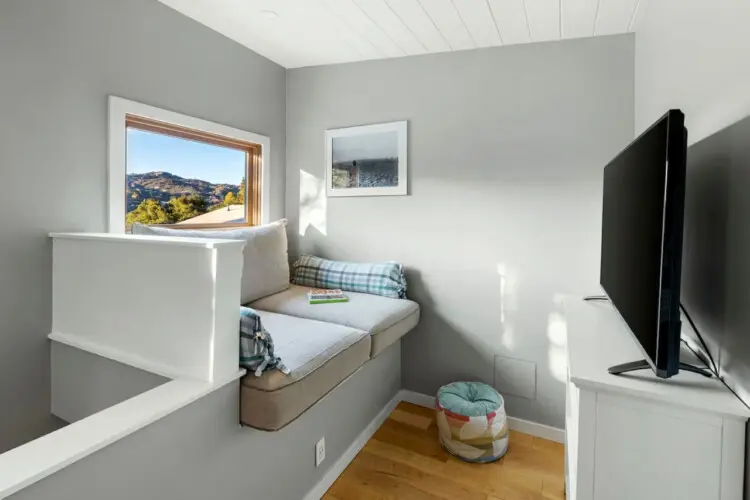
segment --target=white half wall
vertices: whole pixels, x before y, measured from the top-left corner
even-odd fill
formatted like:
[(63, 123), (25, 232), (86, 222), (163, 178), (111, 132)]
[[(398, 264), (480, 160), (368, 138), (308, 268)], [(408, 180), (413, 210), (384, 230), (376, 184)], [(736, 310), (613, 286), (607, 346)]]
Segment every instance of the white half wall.
[(243, 241), (85, 233), (53, 234), (53, 315), (51, 339), (170, 378), (185, 378), (208, 381), (227, 377), (237, 372), (239, 361), (238, 331)]
[[(339, 457), (352, 458), (353, 448), (367, 440), (361, 434), (371, 432), (382, 418), (382, 410), (398, 395), (401, 379), (401, 344), (397, 342), (368, 362), (292, 423), (275, 433), (239, 426), (239, 380), (217, 390), (84, 458), (26, 487), (11, 496), (11, 500), (153, 500), (192, 500), (196, 499), (233, 500), (296, 500), (314, 498), (307, 493), (323, 491), (341, 469)], [(137, 409), (136, 401), (169, 390), (170, 384), (195, 384), (191, 382), (172, 381), (112, 409), (127, 405)], [(315, 466), (314, 444), (324, 435), (326, 439), (326, 459), (319, 467)], [(2, 495), (3, 469), (0, 467), (0, 499)], [(67, 428), (80, 426), (86, 419)], [(54, 433), (41, 439), (53, 438)], [(104, 412), (89, 418), (95, 419)]]
[(642, 3), (643, 8), (636, 26), (635, 63), (635, 112), (636, 136), (670, 108), (681, 108), (685, 113), (690, 145), (702, 139), (750, 114), (750, 65), (747, 58), (750, 53), (750, 2), (743, 0), (656, 0)]

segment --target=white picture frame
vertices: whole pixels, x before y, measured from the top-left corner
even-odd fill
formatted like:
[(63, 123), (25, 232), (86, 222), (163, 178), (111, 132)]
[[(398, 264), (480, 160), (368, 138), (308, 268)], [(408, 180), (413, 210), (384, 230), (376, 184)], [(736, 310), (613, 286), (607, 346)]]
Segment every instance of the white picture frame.
[[(326, 130), (326, 192), (328, 197), (377, 196), (399, 196), (408, 195), (407, 120), (387, 123)], [(362, 178), (363, 172), (368, 172), (368, 178)], [(379, 182), (384, 184), (380, 186), (374, 184)], [(360, 165), (355, 165), (358, 160)]]

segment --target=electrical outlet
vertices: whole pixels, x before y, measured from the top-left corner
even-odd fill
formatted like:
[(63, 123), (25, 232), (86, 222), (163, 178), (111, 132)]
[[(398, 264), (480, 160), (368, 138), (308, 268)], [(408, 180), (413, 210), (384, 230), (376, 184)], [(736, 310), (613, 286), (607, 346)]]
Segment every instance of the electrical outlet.
[(317, 468), (320, 464), (324, 461), (325, 457), (325, 438), (323, 437), (316, 443), (315, 450), (315, 464)]

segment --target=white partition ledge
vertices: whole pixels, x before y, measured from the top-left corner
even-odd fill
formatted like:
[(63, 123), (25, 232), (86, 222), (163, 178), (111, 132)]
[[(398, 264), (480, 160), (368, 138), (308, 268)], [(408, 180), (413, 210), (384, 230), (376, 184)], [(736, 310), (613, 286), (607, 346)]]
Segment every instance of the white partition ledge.
[(236, 370), (233, 374), (211, 382), (192, 380), (174, 380), (31, 442), (0, 455), (0, 499), (5, 498), (124, 437), (170, 414), (240, 378), (245, 374), (245, 370)]
[[(171, 365), (162, 364), (142, 356), (105, 345), (98, 344), (94, 341), (83, 338), (79, 336), (65, 334), (57, 332), (52, 332), (47, 336), (50, 340), (100, 356), (146, 371), (171, 379), (178, 379), (182, 374)], [(56, 394), (52, 393), (53, 408)]]
[(49, 236), (54, 239), (82, 240), (87, 241), (108, 241), (114, 243), (126, 242), (129, 243), (140, 243), (156, 245), (167, 245), (175, 247), (188, 247), (211, 248), (223, 246), (230, 246), (244, 245), (240, 240), (231, 240), (189, 237), (170, 237), (142, 235), (103, 233), (50, 233)]
[(53, 315), (51, 339), (171, 378), (190, 378), (207, 381), (224, 378), (236, 372), (239, 361), (238, 325), (244, 241), (212, 239), (87, 233), (53, 233)]
[[(242, 377), (246, 371), (239, 368), (239, 312), (243, 241), (193, 238), (175, 238), (89, 233), (52, 233), (53, 243), (53, 320), (51, 340), (173, 379), (164, 384), (69, 425), (55, 432), (0, 455), (0, 499), (5, 498), (39, 480), (172, 413)], [(52, 391), (52, 408), (65, 393), (57, 394)]]

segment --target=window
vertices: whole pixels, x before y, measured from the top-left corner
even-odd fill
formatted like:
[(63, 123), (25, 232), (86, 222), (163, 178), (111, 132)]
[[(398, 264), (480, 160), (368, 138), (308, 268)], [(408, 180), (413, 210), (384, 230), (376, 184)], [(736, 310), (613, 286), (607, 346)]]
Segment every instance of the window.
[(267, 221), (267, 183), (263, 183), (268, 166), (269, 138), (118, 98), (110, 97), (110, 157), (109, 232), (129, 231), (130, 226), (136, 222), (151, 225), (157, 224), (179, 229), (202, 229), (256, 225)]

